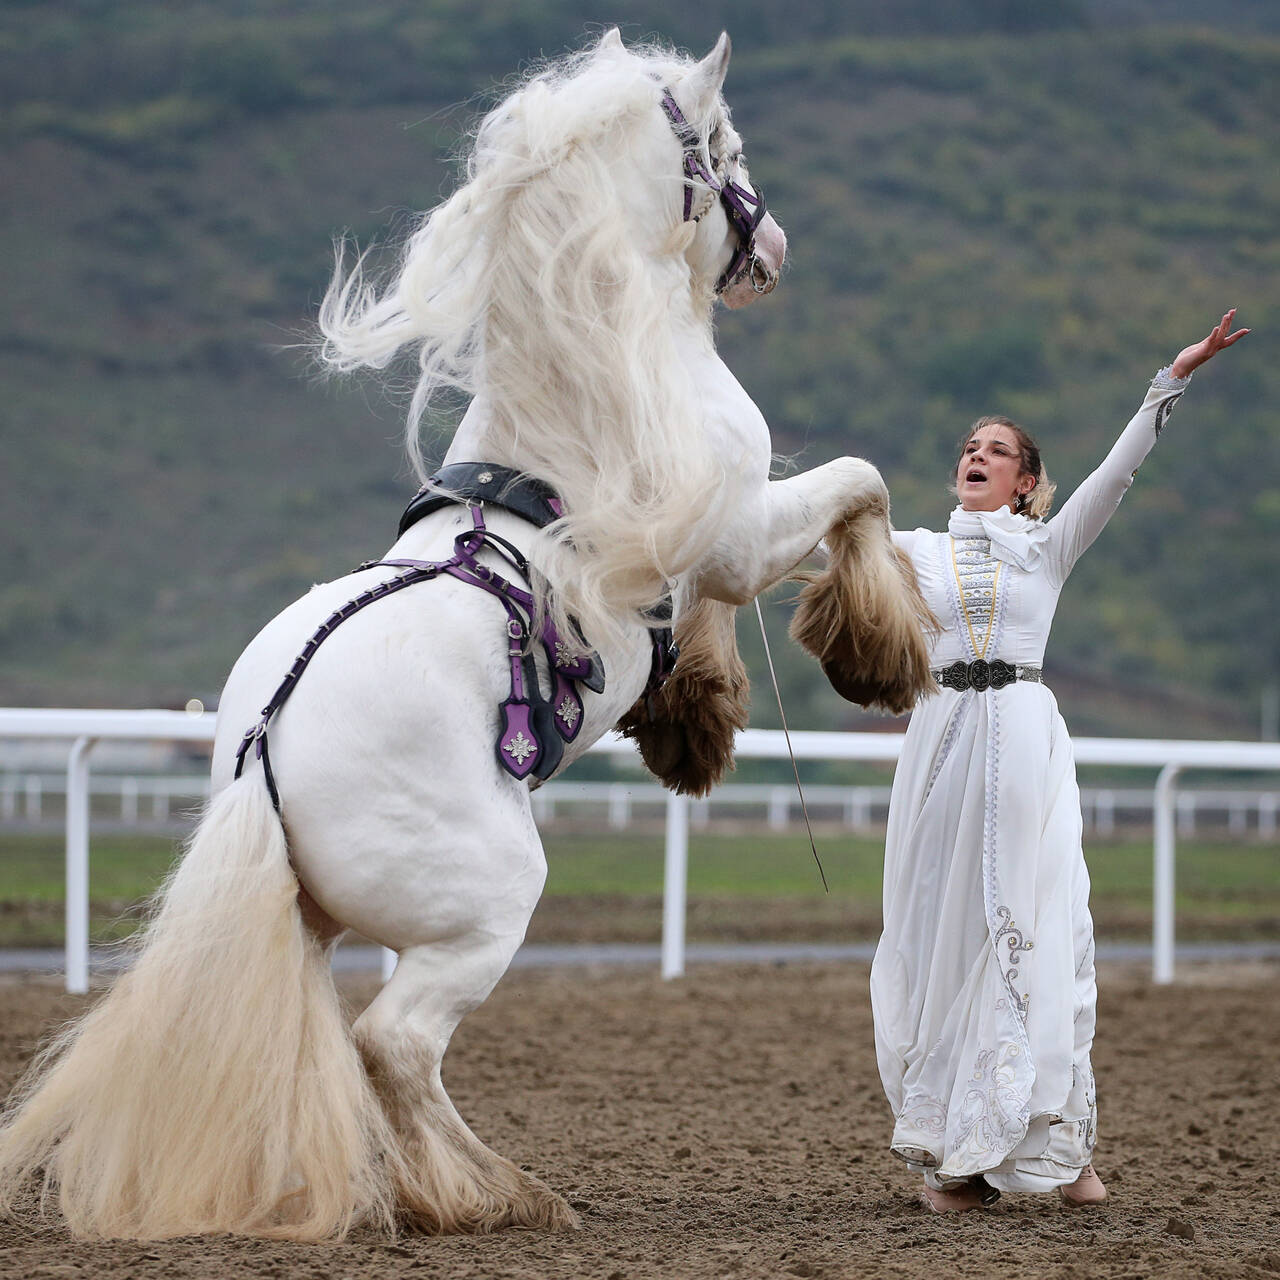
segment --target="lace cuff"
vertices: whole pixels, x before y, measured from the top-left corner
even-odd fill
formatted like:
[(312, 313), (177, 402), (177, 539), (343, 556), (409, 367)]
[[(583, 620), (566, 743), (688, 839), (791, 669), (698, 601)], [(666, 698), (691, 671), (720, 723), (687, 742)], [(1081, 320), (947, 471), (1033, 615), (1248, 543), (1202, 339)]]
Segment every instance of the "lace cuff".
[(1162, 390), (1182, 390), (1186, 388), (1194, 374), (1189, 374), (1185, 377), (1177, 377), (1171, 373), (1172, 366), (1168, 365), (1160, 369), (1154, 376), (1152, 380), (1152, 386)]

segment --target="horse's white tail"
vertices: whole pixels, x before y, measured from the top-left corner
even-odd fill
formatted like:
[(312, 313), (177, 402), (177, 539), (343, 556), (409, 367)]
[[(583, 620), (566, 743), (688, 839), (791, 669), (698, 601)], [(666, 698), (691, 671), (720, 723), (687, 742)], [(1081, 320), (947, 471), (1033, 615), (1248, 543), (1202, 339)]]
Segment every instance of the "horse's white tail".
[(358, 1219), (389, 1223), (393, 1209), (385, 1154), (395, 1148), (345, 1023), (323, 949), (303, 925), (283, 831), (260, 777), (245, 777), (214, 798), (183, 860), (160, 894), (135, 962), (91, 1012), (67, 1028), (41, 1053), (9, 1104), (0, 1137), (0, 1210), (11, 1212), (34, 1176), (42, 1172), (44, 1193), (55, 1193), (68, 1225), (77, 1235), (140, 1238), (228, 1232), (312, 1241), (339, 1238)]

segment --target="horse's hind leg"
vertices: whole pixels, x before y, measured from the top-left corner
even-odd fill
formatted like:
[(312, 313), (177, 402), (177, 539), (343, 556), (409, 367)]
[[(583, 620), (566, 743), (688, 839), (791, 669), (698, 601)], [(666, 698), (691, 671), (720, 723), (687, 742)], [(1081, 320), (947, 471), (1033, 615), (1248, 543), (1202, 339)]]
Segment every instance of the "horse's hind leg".
[(394, 975), (352, 1028), (371, 1078), (399, 1142), (399, 1151), (390, 1154), (399, 1207), (413, 1227), (432, 1233), (488, 1232), (507, 1227), (546, 1228), (576, 1227), (579, 1221), (566, 1202), (537, 1179), (488, 1149), (469, 1129), (446, 1094), (441, 1079), (441, 1062), (451, 1035), (462, 1017), (484, 1000), (507, 967), (523, 935), (524, 921), (516, 932), (503, 936), (487, 930), (403, 949)]

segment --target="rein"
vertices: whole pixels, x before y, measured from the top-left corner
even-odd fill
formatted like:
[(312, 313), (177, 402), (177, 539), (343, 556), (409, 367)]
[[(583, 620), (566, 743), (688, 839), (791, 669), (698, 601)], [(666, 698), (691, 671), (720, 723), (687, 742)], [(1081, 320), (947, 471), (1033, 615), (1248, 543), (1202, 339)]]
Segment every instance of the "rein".
[(718, 197), (738, 240), (733, 257), (716, 284), (716, 294), (722, 293), (749, 272), (753, 290), (760, 295), (772, 291), (776, 281), (755, 253), (755, 233), (767, 210), (762, 190), (753, 191), (726, 177), (722, 182), (704, 164), (701, 157), (703, 145), (699, 136), (684, 116), (669, 87), (664, 86), (661, 105), (683, 150), (683, 170), (685, 174), (683, 221), (699, 220), (692, 215), (694, 180), (700, 180)]
[(754, 601), (762, 639), (764, 651), (777, 701), (781, 724), (787, 744), (806, 828), (811, 846), (811, 851), (823, 884), (824, 892), (829, 893), (829, 887), (821, 861), (819, 857), (799, 775), (797, 762), (784, 710), (779, 686), (772, 658), (760, 600), (758, 595)]
[[(550, 698), (543, 696), (530, 641), (538, 614), (536, 596), (477, 559), (483, 549), (495, 554), (527, 581), (530, 576), (527, 558), (510, 542), (487, 528), (482, 510), (485, 503), (505, 509), (542, 528), (563, 514), (562, 505), (550, 487), (504, 466), (470, 463), (449, 465), (433, 475), (410, 503), (400, 522), (399, 534), (430, 513), (452, 503), (467, 506), (473, 524), (455, 537), (452, 557), (439, 561), (392, 559), (365, 562), (355, 572), (381, 567), (398, 569), (396, 575), (355, 596), (318, 626), (236, 750), (235, 778), (240, 778), (251, 747), (262, 764), (269, 795), (278, 814), (282, 806), (270, 761), (267, 732), (271, 720), (289, 697), (322, 643), (341, 623), (369, 605), (411, 585), (447, 575), (494, 596), (505, 609), (511, 694), (498, 706), (500, 723), (494, 750), (503, 769), (517, 779), (551, 777), (563, 758), (564, 744), (576, 740), (585, 708), (578, 686), (599, 694), (605, 689), (605, 674), (599, 657), (565, 641), (546, 613), (536, 627), (552, 685)], [(678, 651), (671, 636), (669, 599), (650, 614), (656, 624), (650, 628), (653, 655), (647, 693), (655, 692), (672, 672)]]

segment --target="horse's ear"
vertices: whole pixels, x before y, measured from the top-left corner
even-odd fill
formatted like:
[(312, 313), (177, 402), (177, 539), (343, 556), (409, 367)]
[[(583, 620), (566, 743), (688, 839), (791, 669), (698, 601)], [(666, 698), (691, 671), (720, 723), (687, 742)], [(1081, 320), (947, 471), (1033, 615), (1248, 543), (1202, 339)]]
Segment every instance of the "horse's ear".
[(727, 32), (722, 32), (714, 47), (695, 67), (688, 80), (692, 106), (697, 114), (704, 114), (708, 112), (712, 103), (720, 94), (727, 72), (731, 54), (731, 42)]
[(604, 33), (598, 43), (594, 52), (596, 56), (608, 56), (621, 52), (625, 52), (625, 47), (618, 27), (614, 26)]

